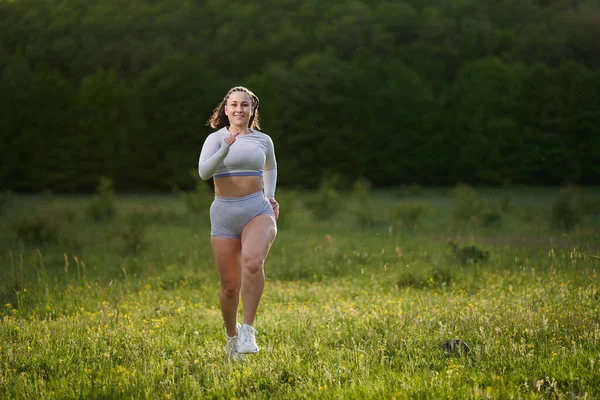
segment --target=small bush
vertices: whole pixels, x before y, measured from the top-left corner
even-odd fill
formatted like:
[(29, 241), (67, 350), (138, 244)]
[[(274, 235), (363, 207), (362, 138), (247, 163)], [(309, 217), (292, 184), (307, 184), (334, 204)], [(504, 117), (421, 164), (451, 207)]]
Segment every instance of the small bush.
[(474, 219), (477, 220), (483, 215), (487, 208), (487, 201), (478, 194), (470, 185), (460, 184), (453, 189), (455, 196), (455, 205), (453, 211), (453, 217), (458, 222), (467, 222)]
[(451, 241), (450, 240), (449, 244), (451, 248), (453, 255), (457, 261), (461, 264), (465, 265), (475, 263), (480, 263), (488, 261), (490, 256), (490, 252), (478, 246), (474, 245), (459, 245)]
[(297, 194), (293, 191), (286, 191), (279, 189), (276, 194), (276, 199), (279, 204), (280, 211), (279, 218), (277, 222), (278, 227), (289, 227), (293, 219), (292, 216), (294, 212)]
[(87, 209), (87, 213), (90, 218), (95, 221), (109, 220), (109, 219), (113, 218), (116, 213), (116, 209), (115, 205), (116, 197), (112, 180), (106, 177), (102, 177), (97, 187), (97, 193), (93, 198)]
[(336, 187), (338, 180), (334, 176), (323, 180), (317, 192), (306, 200), (305, 204), (311, 211), (315, 217), (321, 220), (326, 220), (331, 218), (337, 214), (344, 206), (342, 199), (337, 190)]
[(13, 228), (19, 239), (32, 244), (50, 244), (58, 242), (60, 226), (57, 216), (34, 216), (18, 222), (13, 225)]
[(354, 182), (352, 196), (357, 200), (357, 205), (350, 210), (350, 211), (356, 218), (358, 224), (363, 228), (373, 227), (373, 226), (377, 225), (378, 220), (376, 216), (376, 212), (371, 200), (370, 191), (371, 186), (369, 181), (363, 177)]
[(414, 228), (429, 209), (426, 205), (419, 203), (407, 203), (401, 202), (396, 204), (392, 211), (392, 217), (395, 222), (402, 225), (407, 227)]
[(208, 213), (215, 196), (209, 185), (204, 181), (198, 179), (196, 170), (190, 173), (197, 182), (193, 191), (189, 192), (184, 192), (176, 188), (175, 190), (183, 200), (188, 212), (195, 214), (203, 214)]
[(559, 196), (555, 200), (552, 205), (551, 212), (551, 222), (552, 228), (570, 230), (576, 225), (581, 222), (582, 217), (581, 206), (581, 196), (579, 188), (574, 186), (570, 186), (565, 188), (561, 189)]

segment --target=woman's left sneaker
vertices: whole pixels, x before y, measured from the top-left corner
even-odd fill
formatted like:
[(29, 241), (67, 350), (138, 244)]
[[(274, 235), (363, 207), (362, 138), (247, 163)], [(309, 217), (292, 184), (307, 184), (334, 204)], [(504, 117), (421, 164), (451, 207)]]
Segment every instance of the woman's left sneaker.
[(239, 353), (236, 349), (240, 334), (240, 330), (241, 328), (239, 322), (236, 325), (236, 335), (231, 337), (226, 334), (226, 343), (225, 350), (227, 354), (231, 360), (237, 361), (242, 359), (243, 355)]
[(255, 335), (257, 332), (253, 326), (247, 324), (243, 324), (239, 330), (236, 351), (242, 354), (249, 354), (258, 353), (259, 349), (256, 343)]

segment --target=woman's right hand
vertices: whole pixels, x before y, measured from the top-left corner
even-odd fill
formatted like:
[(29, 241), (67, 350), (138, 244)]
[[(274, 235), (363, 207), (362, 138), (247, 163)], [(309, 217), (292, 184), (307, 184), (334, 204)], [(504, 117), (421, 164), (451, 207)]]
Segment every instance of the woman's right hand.
[(236, 138), (240, 133), (241, 132), (236, 132), (238, 133), (230, 133), (224, 138), (224, 142), (229, 146), (230, 146), (235, 142)]

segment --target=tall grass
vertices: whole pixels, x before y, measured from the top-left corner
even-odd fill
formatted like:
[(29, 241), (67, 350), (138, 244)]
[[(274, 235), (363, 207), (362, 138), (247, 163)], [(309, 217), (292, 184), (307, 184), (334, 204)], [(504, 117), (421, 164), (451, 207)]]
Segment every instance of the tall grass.
[[(392, 192), (369, 192), (369, 203), (377, 210), (379, 223), (368, 228), (355, 219), (351, 206), (325, 222), (315, 217), (313, 210), (301, 206), (311, 193), (293, 192), (296, 197), (266, 264), (267, 282), (256, 325), (261, 353), (230, 363), (224, 354), (224, 332), (217, 299), (218, 281), (210, 250), (207, 216), (188, 211), (180, 196), (117, 197), (113, 219), (92, 224), (85, 214), (91, 198), (55, 196), (51, 204), (42, 197), (21, 198), (1, 223), (0, 289), (0, 398), (399, 398), (600, 398), (600, 328), (598, 271), (600, 266), (600, 227), (596, 214), (585, 214), (578, 225), (563, 233), (552, 224), (552, 203), (559, 189), (517, 191), (510, 193), (510, 207), (502, 210), (502, 225), (455, 224), (455, 196), (448, 190), (420, 189), (418, 202), (430, 210), (420, 217), (418, 230), (399, 229), (393, 215), (398, 199)], [(60, 240), (47, 242), (25, 241), (13, 227), (30, 216), (30, 210), (61, 217)], [(463, 339), (472, 350), (467, 354), (447, 352), (440, 345), (453, 338)], [(506, 191), (485, 190), (489, 202), (506, 197)], [(595, 201), (600, 193), (592, 191), (588, 201)]]

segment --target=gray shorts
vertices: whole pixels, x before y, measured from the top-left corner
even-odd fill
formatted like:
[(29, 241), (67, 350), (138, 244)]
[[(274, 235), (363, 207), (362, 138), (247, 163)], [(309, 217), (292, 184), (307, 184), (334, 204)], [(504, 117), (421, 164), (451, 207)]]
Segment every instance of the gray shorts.
[(241, 238), (241, 233), (244, 228), (251, 220), (260, 215), (269, 215), (274, 217), (273, 209), (262, 190), (242, 197), (224, 197), (216, 195), (214, 200), (210, 208), (211, 236), (215, 236), (225, 238)]

